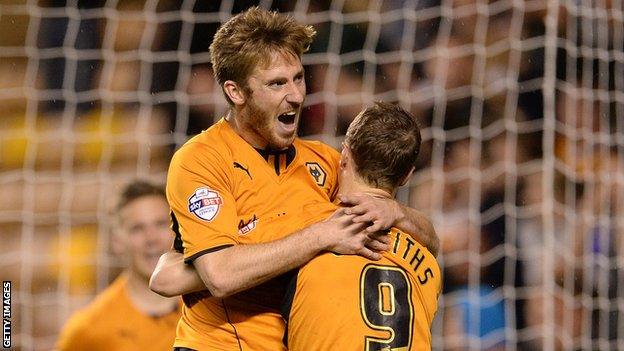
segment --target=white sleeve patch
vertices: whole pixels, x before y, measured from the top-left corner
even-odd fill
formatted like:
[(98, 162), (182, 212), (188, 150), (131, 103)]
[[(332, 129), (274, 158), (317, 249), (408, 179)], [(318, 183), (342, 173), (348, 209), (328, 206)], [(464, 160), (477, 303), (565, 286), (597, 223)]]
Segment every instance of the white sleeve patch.
[(222, 198), (220, 197), (219, 193), (206, 187), (200, 187), (189, 197), (188, 204), (189, 212), (193, 213), (199, 218), (205, 221), (212, 221), (216, 217), (223, 202)]

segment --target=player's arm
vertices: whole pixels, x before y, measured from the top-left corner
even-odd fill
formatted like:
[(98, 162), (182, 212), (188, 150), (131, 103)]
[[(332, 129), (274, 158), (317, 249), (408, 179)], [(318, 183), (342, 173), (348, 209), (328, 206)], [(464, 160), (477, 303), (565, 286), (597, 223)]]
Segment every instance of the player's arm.
[(205, 290), (206, 286), (192, 265), (185, 264), (183, 254), (174, 250), (170, 250), (161, 256), (154, 271), (150, 279), (149, 286), (151, 290), (165, 297), (171, 297), (198, 291)]
[(278, 240), (260, 244), (236, 245), (200, 256), (193, 261), (194, 266), (208, 289), (215, 297), (224, 297), (252, 287), (306, 263), (320, 252), (326, 250), (344, 254), (357, 254), (377, 261), (382, 256), (376, 251), (383, 251), (389, 249), (387, 237), (365, 231), (362, 224), (353, 222), (353, 216), (344, 214), (344, 210), (340, 209), (327, 220), (315, 224)]
[(243, 245), (238, 242), (236, 200), (231, 190), (232, 170), (223, 153), (211, 147), (198, 143), (185, 146), (176, 153), (171, 162), (167, 179), (167, 197), (172, 211), (173, 229), (183, 250), (185, 262), (192, 263), (205, 285), (214, 297), (224, 297), (257, 285), (305, 263), (324, 249), (346, 254), (356, 254), (372, 259), (380, 259), (380, 254), (374, 251), (381, 251), (388, 248), (387, 237), (365, 231), (362, 224), (352, 222), (353, 217), (340, 212), (328, 219), (279, 240), (266, 243)]
[[(356, 253), (375, 260), (381, 257), (376, 251), (382, 251), (386, 249), (382, 244), (387, 242), (385, 237), (361, 231), (362, 225), (352, 223), (353, 216), (346, 215), (339, 209), (332, 217), (279, 240), (263, 244), (237, 245), (215, 252), (201, 256), (193, 262), (197, 269), (184, 263), (183, 255), (172, 250), (162, 255), (150, 280), (150, 289), (163, 296), (169, 297), (207, 289), (219, 297), (230, 295), (236, 292), (252, 287), (280, 274), (304, 264), (321, 251), (328, 250), (348, 254)], [(350, 236), (359, 234), (360, 238), (354, 241)], [(330, 236), (327, 231), (333, 231)], [(203, 272), (203, 276), (197, 272)]]
[(375, 197), (365, 194), (355, 194), (351, 195), (344, 195), (340, 197), (341, 202), (352, 207), (346, 208), (346, 213), (355, 215), (354, 222), (359, 223), (372, 223), (367, 229), (367, 231), (374, 232), (387, 229), (392, 226), (412, 235), (415, 239), (429, 250), (436, 258), (439, 248), (439, 239), (431, 222), (422, 212), (403, 205), (392, 199)]

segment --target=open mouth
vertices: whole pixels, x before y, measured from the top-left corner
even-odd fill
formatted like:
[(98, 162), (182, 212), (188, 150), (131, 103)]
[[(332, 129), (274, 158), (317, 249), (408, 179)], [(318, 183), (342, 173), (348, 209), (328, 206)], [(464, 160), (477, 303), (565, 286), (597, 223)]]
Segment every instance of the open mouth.
[(296, 116), (296, 112), (295, 111), (291, 111), (280, 115), (279, 114), (278, 119), (281, 123), (288, 124), (293, 124), (295, 121)]

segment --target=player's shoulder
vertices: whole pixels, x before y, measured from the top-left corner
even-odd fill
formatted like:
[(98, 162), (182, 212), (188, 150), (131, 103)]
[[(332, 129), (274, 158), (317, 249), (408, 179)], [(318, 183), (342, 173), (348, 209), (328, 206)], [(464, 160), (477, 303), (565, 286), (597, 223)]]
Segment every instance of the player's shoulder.
[(296, 139), (294, 143), (298, 153), (303, 161), (309, 167), (314, 167), (316, 163), (323, 169), (331, 172), (331, 170), (337, 171), (340, 154), (332, 147), (320, 141)]
[(96, 323), (104, 315), (109, 315), (113, 309), (120, 308), (124, 308), (124, 301), (127, 301), (126, 291), (127, 279), (126, 275), (122, 275), (117, 278), (106, 288), (95, 297), (93, 301), (84, 308), (77, 312), (78, 319), (83, 319), (91, 323)]
[(320, 155), (320, 156), (333, 157), (339, 155), (338, 151), (334, 148), (320, 141), (314, 140), (308, 140), (297, 138), (295, 141), (295, 145), (297, 149), (302, 151)]
[(80, 350), (89, 350), (98, 343), (98, 337), (96, 333), (98, 332), (89, 319), (87, 311), (81, 310), (73, 314), (63, 327), (56, 342), (55, 348), (57, 351)]
[(59, 336), (57, 348), (62, 351), (67, 350), (77, 349), (79, 345), (83, 346), (85, 350), (87, 346), (97, 341), (102, 330), (99, 325), (99, 321), (92, 309), (88, 307), (87, 308), (79, 310), (73, 314), (65, 324), (62, 329)]
[(388, 235), (391, 243), (396, 243), (395, 247), (397, 246), (410, 248), (410, 250), (417, 250), (421, 253), (426, 261), (429, 262), (429, 261), (437, 267), (438, 265), (437, 259), (426, 246), (419, 242), (417, 236), (412, 233), (407, 232), (395, 227), (391, 227), (388, 231)]
[(222, 119), (209, 128), (194, 136), (182, 145), (174, 154), (172, 161), (174, 163), (184, 163), (203, 160), (217, 159), (220, 160), (224, 158), (231, 157), (232, 151), (230, 147), (232, 136), (227, 130), (227, 123)]
[(122, 303), (124, 300), (123, 295), (126, 278), (122, 276), (118, 278), (109, 286), (95, 297), (88, 305), (74, 313), (69, 319), (63, 328), (59, 337), (58, 350), (64, 350), (75, 349), (79, 347), (91, 348), (87, 345), (96, 345), (107, 337), (105, 328), (101, 328), (111, 316), (119, 315), (114, 309), (123, 308)]

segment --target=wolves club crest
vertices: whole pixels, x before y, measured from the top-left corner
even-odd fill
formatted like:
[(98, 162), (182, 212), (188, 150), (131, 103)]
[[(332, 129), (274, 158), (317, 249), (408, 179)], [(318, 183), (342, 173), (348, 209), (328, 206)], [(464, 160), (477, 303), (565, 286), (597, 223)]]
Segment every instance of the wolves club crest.
[(326, 173), (318, 163), (314, 162), (307, 162), (306, 165), (310, 174), (313, 178), (318, 186), (322, 187), (325, 183), (327, 177)]

